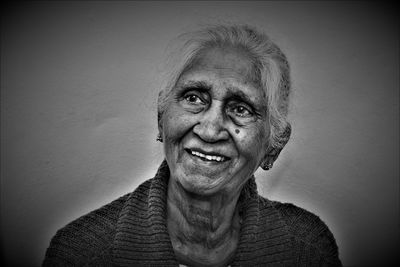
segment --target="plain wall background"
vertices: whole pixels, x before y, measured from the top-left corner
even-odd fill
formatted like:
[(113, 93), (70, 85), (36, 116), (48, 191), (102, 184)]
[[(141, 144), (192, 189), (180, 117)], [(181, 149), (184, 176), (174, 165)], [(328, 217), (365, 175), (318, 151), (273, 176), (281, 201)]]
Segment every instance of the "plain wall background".
[(156, 142), (156, 98), (162, 82), (161, 78), (166, 46), (177, 35), (202, 24), (228, 21), (255, 25), (270, 35), (286, 53), (291, 63), (293, 84), (293, 105), (290, 116), (293, 127), (293, 137), (270, 172), (258, 171), (256, 175), (260, 193), (271, 199), (294, 203), (317, 214), (327, 223), (337, 240), (341, 259), (346, 266), (384, 263), (393, 260), (397, 250), (399, 230), (399, 72), (398, 23), (393, 6), (363, 2), (169, 2), (43, 2), (14, 4), (2, 9), (1, 48), (1, 222), (3, 254), (12, 265), (40, 266), (51, 237), (68, 222), (133, 190), (143, 181), (153, 176), (163, 157), (161, 144)]

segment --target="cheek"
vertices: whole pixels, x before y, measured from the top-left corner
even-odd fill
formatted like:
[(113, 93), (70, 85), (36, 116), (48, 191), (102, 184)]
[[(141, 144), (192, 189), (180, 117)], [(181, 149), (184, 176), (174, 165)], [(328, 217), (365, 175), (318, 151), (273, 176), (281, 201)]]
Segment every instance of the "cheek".
[(257, 128), (241, 130), (238, 134), (236, 131), (236, 143), (240, 154), (244, 157), (249, 161), (257, 160), (262, 157), (264, 148), (266, 150), (267, 139), (268, 137), (264, 129), (260, 127), (255, 127)]
[(170, 141), (174, 142), (181, 138), (193, 125), (192, 118), (180, 109), (172, 106), (166, 110), (162, 119), (163, 130), (164, 138), (166, 142)]

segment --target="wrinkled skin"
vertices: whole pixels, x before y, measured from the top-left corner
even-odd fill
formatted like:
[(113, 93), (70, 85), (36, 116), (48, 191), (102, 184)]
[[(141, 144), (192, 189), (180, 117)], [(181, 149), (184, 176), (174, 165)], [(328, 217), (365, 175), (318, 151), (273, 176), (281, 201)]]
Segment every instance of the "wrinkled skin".
[(163, 137), (166, 157), (171, 173), (168, 188), (168, 229), (176, 255), (181, 263), (202, 266), (219, 266), (229, 263), (238, 244), (240, 226), (236, 203), (243, 186), (267, 156), (269, 125), (266, 111), (267, 103), (264, 92), (257, 85), (251, 62), (242, 50), (231, 48), (214, 48), (205, 51), (187, 71), (183, 72), (171, 93), (167, 107), (159, 124), (159, 129)]
[[(266, 103), (264, 92), (253, 84), (251, 63), (244, 53), (231, 49), (214, 49), (207, 52), (188, 70), (181, 76), (172, 92), (170, 102), (160, 125), (164, 140), (166, 157), (171, 170), (171, 176), (182, 184), (185, 189), (197, 194), (207, 195), (225, 192), (237, 192), (248, 178), (256, 171), (267, 149), (269, 128), (266, 111)], [(216, 154), (230, 159), (224, 162), (204, 161), (189, 153), (184, 149), (199, 150), (205, 154)]]

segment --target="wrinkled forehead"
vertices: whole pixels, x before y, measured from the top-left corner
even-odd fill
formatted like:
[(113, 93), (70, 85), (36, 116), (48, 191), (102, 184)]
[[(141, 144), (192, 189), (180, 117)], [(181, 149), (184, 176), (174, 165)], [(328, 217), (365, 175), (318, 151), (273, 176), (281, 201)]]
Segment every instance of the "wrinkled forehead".
[(233, 47), (213, 47), (204, 49), (198, 53), (190, 66), (185, 70), (204, 69), (225, 70), (229, 69), (231, 71), (235, 73), (242, 78), (245, 83), (250, 83), (257, 87), (261, 86), (260, 85), (260, 77), (258, 68), (256, 68), (256, 64), (255, 60), (251, 57), (249, 52), (245, 51), (243, 48)]

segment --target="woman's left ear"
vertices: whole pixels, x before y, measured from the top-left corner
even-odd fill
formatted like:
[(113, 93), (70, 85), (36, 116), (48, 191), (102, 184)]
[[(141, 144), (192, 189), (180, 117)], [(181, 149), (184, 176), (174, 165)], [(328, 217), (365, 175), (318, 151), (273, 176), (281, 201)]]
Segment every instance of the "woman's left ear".
[(281, 141), (280, 144), (280, 148), (276, 148), (269, 145), (268, 144), (267, 150), (260, 165), (264, 170), (268, 170), (272, 168), (273, 164), (278, 157), (283, 148), (287, 143), (288, 142), (291, 135), (291, 125), (288, 123), (285, 128), (284, 132), (283, 132), (280, 137)]
[(272, 168), (273, 164), (278, 157), (280, 153), (282, 150), (282, 148), (276, 148), (269, 146), (267, 149), (267, 151), (260, 165), (263, 170), (268, 170)]

